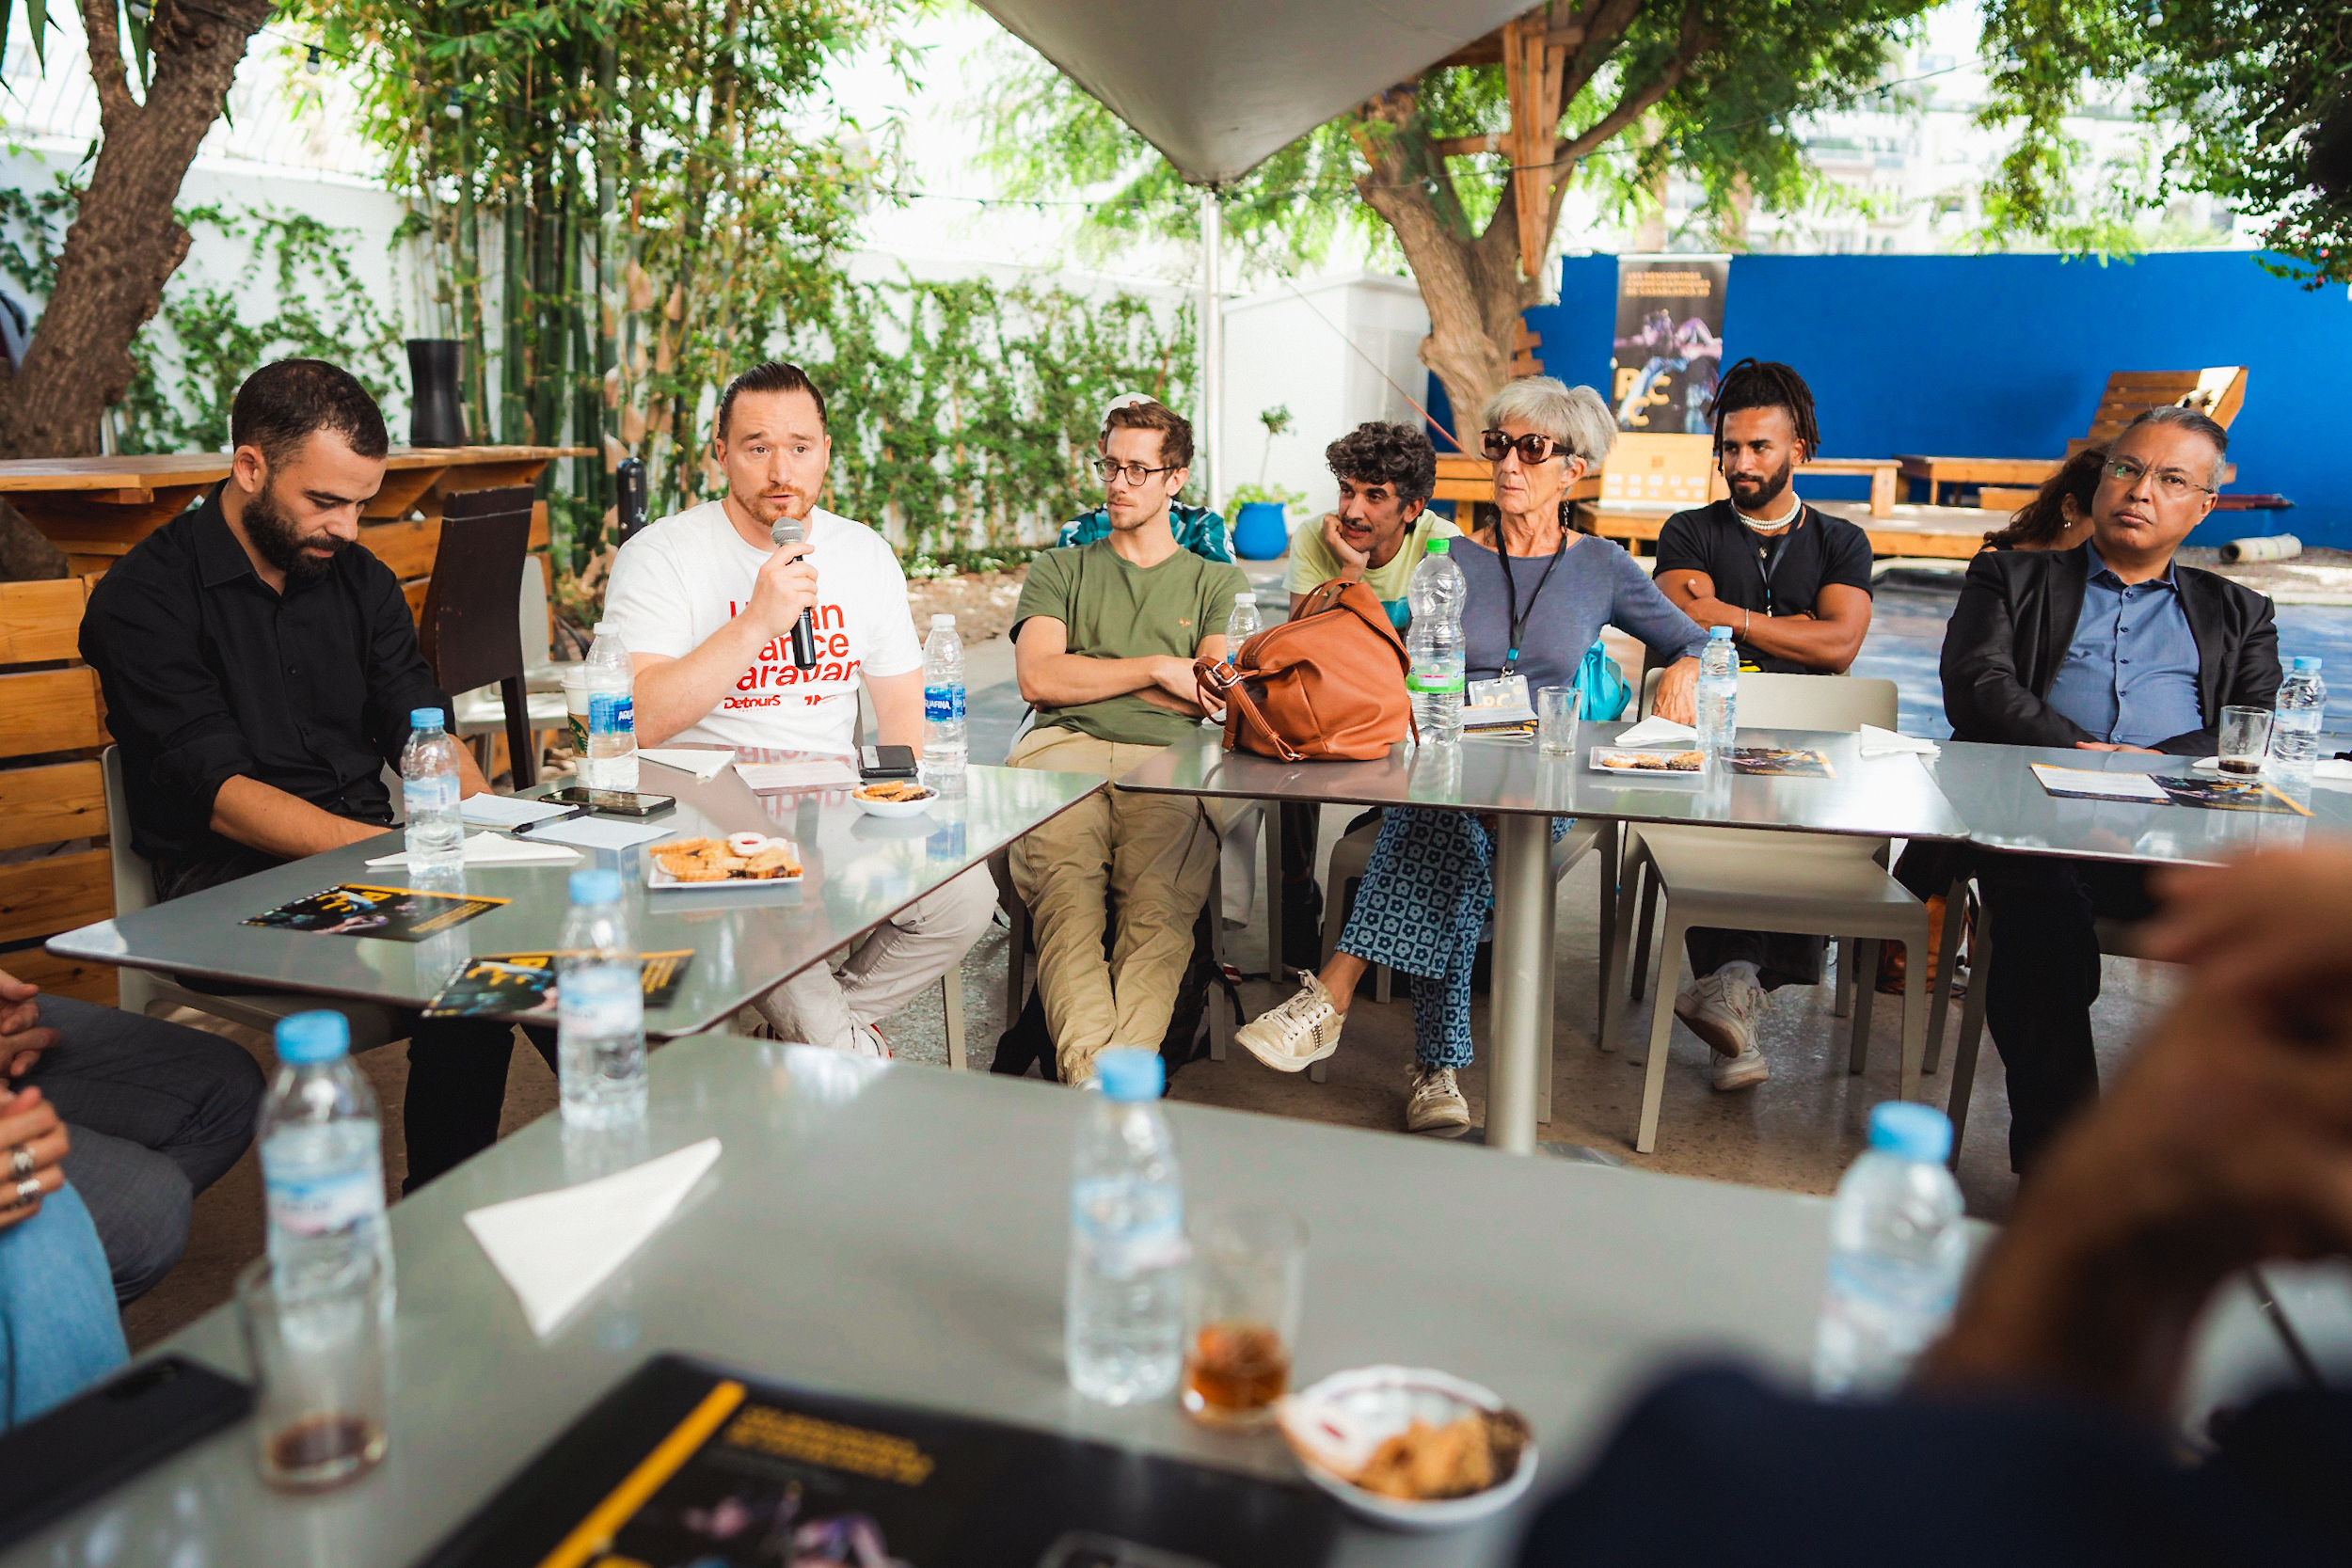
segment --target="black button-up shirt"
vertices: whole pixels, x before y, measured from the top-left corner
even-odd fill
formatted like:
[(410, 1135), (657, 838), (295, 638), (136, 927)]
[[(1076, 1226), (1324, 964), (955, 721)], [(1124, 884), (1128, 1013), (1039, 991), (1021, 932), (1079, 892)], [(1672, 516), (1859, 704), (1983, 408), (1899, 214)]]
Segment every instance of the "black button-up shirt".
[(383, 825), (393, 819), (381, 768), (398, 761), (415, 707), (451, 705), (432, 678), (397, 578), (363, 546), (340, 550), (324, 577), (280, 594), (262, 581), (222, 515), (217, 488), (201, 506), (167, 523), (121, 558), (92, 589), (80, 633), (80, 652), (101, 677), (110, 731), (121, 749), (134, 847), (151, 860), (170, 863), (230, 856), (240, 847), (209, 828), (216, 793), (230, 778), (246, 775), (343, 817)]

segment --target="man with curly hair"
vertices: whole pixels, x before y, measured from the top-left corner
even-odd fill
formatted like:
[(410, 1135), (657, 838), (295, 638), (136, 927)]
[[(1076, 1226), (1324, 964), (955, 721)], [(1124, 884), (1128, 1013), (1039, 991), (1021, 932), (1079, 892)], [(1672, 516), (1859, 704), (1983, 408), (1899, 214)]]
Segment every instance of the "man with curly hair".
[(1302, 531), (1292, 542), (1292, 563), (1284, 580), (1294, 616), (1312, 590), (1333, 579), (1364, 580), (1380, 599), (1400, 633), (1409, 618), (1406, 588), (1431, 538), (1456, 536), (1454, 525), (1426, 509), (1434, 488), (1436, 455), (1431, 442), (1420, 429), (1400, 423), (1371, 420), (1327, 446), (1326, 458), (1337, 483), (1338, 504), (1313, 531)]

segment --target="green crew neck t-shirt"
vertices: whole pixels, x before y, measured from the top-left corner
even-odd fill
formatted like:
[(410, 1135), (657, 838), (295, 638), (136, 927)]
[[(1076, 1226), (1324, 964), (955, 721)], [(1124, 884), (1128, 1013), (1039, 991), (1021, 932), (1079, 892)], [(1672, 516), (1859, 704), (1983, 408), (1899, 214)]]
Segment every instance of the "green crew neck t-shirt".
[[(1237, 565), (1208, 561), (1183, 548), (1152, 568), (1139, 568), (1118, 555), (1107, 539), (1078, 546), (1053, 549), (1034, 558), (1016, 609), (1013, 635), (1032, 617), (1044, 616), (1064, 623), (1069, 653), (1105, 659), (1171, 655), (1191, 661), (1203, 636), (1221, 633), (1236, 594), (1249, 591), (1248, 579)], [(1069, 728), (1113, 743), (1168, 745), (1198, 728), (1198, 721), (1152, 705), (1136, 693), (1129, 693), (1094, 702), (1038, 711), (1038, 726)]]
[[(1367, 569), (1362, 579), (1382, 602), (1395, 628), (1402, 633), (1410, 619), (1407, 593), (1410, 578), (1424, 557), (1430, 539), (1459, 537), (1455, 525), (1426, 508), (1406, 534), (1395, 555), (1386, 564)], [(1285, 589), (1292, 594), (1305, 594), (1341, 575), (1343, 566), (1323, 537), (1321, 519), (1302, 525), (1291, 537), (1292, 562), (1285, 578)]]

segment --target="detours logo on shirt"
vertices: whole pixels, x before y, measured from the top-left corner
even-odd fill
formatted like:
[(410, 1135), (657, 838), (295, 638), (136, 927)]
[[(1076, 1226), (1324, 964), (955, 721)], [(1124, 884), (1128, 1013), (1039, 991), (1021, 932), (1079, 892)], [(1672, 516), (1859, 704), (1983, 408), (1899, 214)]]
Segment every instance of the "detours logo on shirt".
[[(804, 670), (792, 663), (789, 631), (768, 641), (736, 684), (741, 695), (726, 698), (721, 706), (724, 711), (775, 706), (785, 700), (784, 689), (798, 687), (842, 687), (855, 679), (863, 660), (850, 657), (850, 642), (841, 605), (819, 603), (811, 611), (817, 663)], [(843, 694), (839, 689), (802, 692), (804, 702), (813, 706)], [(731, 620), (747, 606), (730, 599), (727, 611)]]

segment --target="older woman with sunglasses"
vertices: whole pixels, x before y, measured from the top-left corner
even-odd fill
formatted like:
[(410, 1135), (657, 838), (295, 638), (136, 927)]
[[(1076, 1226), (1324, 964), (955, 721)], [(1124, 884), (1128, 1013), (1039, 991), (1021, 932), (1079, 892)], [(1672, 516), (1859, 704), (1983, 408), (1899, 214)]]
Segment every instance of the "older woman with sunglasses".
[[(1454, 543), (1450, 552), (1466, 578), (1467, 666), (1471, 682), (1523, 679), (1529, 691), (1574, 683), (1579, 665), (1605, 623), (1635, 638), (1667, 665), (1654, 705), (1664, 716), (1691, 722), (1703, 629), (1671, 603), (1622, 547), (1573, 530), (1568, 491), (1613, 447), (1615, 429), (1608, 408), (1592, 389), (1540, 376), (1509, 383), (1485, 408), (1484, 446), (1491, 462), (1499, 526)], [(1471, 1062), (1470, 972), (1481, 931), (1492, 906), (1493, 831), (1488, 823), (1467, 812), (1402, 808), (1390, 810), (1333, 959), (1295, 996), (1238, 1031), (1237, 1037), (1261, 1062), (1292, 1072), (1333, 1053), (1359, 980), (1376, 962), (1413, 977), (1416, 1056), (1407, 1088), (1406, 1122), (1409, 1131), (1454, 1136), (1468, 1129), (1470, 1116), (1454, 1074)]]

